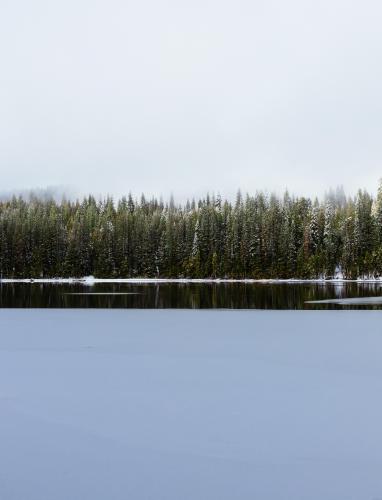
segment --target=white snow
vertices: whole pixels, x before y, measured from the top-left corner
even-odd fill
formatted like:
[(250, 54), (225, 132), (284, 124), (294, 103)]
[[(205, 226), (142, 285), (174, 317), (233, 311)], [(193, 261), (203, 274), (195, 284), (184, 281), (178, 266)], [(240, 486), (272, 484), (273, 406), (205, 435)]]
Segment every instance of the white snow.
[(258, 500), (369, 500), (382, 498), (382, 399), (382, 314), (377, 311), (190, 311), (183, 310), (4, 310), (0, 311), (0, 500)]
[(305, 279), (292, 278), (284, 279), (251, 279), (207, 278), (196, 279), (186, 278), (100, 278), (88, 277), (78, 278), (74, 277), (68, 278), (24, 278), (20, 279), (14, 278), (6, 278), (0, 279), (0, 283), (30, 283), (63, 284), (78, 284), (91, 285), (99, 283), (113, 284), (124, 283), (129, 284), (152, 283), (231, 283), (263, 283), (267, 284), (278, 283), (285, 283), (290, 284), (297, 283), (333, 283), (338, 284), (350, 282), (367, 283), (378, 283), (382, 282), (382, 277), (360, 277), (356, 279), (345, 279), (339, 273), (337, 277), (331, 278)]
[(326, 304), (349, 305), (382, 305), (382, 296), (379, 297), (359, 297), (345, 298), (329, 299), (319, 300), (305, 301), (305, 303), (312, 304)]

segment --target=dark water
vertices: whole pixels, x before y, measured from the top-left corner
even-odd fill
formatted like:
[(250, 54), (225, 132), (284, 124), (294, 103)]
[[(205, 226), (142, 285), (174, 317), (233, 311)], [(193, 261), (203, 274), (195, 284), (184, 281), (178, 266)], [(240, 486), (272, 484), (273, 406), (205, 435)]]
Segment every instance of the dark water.
[[(139, 284), (96, 284), (92, 285), (74, 284), (7, 283), (0, 285), (0, 308), (170, 308), (213, 309), (217, 308), (236, 309), (382, 309), (382, 284), (376, 283), (268, 283), (181, 283)], [(306, 301), (358, 298), (381, 297), (381, 303), (373, 303), (351, 304), (326, 303), (310, 304)]]

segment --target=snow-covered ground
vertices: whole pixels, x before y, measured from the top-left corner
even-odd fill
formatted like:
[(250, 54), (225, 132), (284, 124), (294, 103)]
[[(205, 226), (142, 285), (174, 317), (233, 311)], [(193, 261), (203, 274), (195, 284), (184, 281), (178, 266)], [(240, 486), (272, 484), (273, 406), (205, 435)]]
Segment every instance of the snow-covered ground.
[(0, 310), (0, 500), (7, 500), (255, 500), (374, 500), (382, 498), (382, 314), (377, 311), (272, 311), (99, 310)]
[(297, 278), (281, 279), (252, 279), (248, 278), (244, 279), (216, 278), (202, 278), (198, 279), (186, 278), (98, 278), (86, 277), (84, 278), (24, 278), (20, 279), (12, 278), (6, 278), (0, 279), (0, 283), (31, 283), (62, 284), (73, 285), (71, 284), (95, 285), (100, 283), (119, 284), (126, 284), (163, 283), (254, 283), (264, 283), (268, 284), (277, 283), (333, 283), (382, 283), (382, 277), (372, 278), (374, 277), (362, 277), (355, 279), (333, 278), (301, 279)]
[(25, 278), (21, 279), (11, 278), (4, 278), (0, 279), (0, 283), (20, 283), (61, 284), (82, 284), (86, 285), (103, 284), (116, 284), (165, 283), (257, 283), (313, 283), (346, 283), (350, 282), (359, 283), (382, 283), (382, 277), (360, 277), (357, 279), (344, 279), (341, 274), (341, 277), (329, 278), (307, 279), (289, 278), (291, 279), (248, 279), (210, 278), (193, 279), (189, 278), (96, 278), (92, 277), (72, 278)]
[(335, 299), (315, 300), (305, 301), (305, 303), (310, 304), (334, 304), (347, 306), (354, 305), (364, 305), (362, 306), (371, 305), (382, 305), (382, 296), (377, 297), (365, 297), (345, 298)]

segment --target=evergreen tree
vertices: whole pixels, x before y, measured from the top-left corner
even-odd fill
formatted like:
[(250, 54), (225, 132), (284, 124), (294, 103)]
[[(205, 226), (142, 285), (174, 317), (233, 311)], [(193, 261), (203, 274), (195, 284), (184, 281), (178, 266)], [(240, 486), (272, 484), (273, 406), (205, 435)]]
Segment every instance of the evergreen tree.
[(346, 198), (341, 189), (328, 194), (324, 203), (302, 197), (292, 197), (286, 192), (283, 198), (258, 192), (253, 196), (238, 193), (234, 204), (217, 196), (207, 196), (203, 199), (187, 201), (183, 206), (177, 206), (172, 198), (168, 204), (154, 198), (149, 200), (143, 195), (136, 201), (131, 194), (115, 203), (112, 198), (97, 202), (93, 197), (73, 202), (64, 200), (60, 203), (32, 198), (28, 201), (18, 198), (0, 202), (0, 275), (5, 278), (73, 276), (94, 275), (98, 277), (185, 277), (196, 278), (216, 277), (227, 278), (306, 278), (331, 277), (340, 269), (347, 278), (382, 275), (382, 182), (375, 198), (365, 191), (359, 191), (355, 198)]

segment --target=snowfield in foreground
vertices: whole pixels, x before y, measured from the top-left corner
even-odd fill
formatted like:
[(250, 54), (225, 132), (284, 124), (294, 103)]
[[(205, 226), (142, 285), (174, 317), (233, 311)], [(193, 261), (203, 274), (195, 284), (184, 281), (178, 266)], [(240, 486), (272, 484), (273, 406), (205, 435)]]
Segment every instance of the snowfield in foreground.
[(255, 500), (370, 500), (382, 498), (382, 314), (377, 311), (271, 311), (101, 310), (15, 310), (0, 310), (0, 500)]

